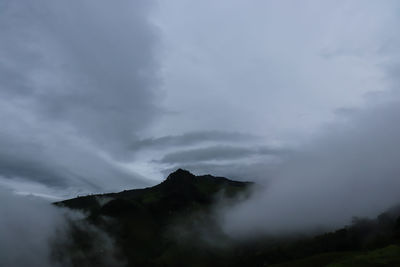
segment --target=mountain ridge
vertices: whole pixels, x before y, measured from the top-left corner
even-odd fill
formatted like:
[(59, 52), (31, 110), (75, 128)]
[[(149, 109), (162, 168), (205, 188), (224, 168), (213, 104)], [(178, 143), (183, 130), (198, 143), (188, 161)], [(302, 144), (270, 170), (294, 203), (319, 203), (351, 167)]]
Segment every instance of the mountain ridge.
[(140, 200), (145, 203), (146, 201), (151, 202), (151, 197), (146, 195), (158, 195), (162, 194), (169, 195), (173, 194), (177, 197), (184, 197), (184, 200), (191, 200), (191, 198), (197, 198), (195, 200), (212, 201), (213, 195), (224, 190), (227, 197), (234, 197), (238, 192), (245, 191), (255, 184), (247, 181), (246, 182), (236, 181), (223, 177), (212, 176), (211, 174), (197, 176), (186, 170), (180, 169), (180, 168), (170, 174), (169, 174), (167, 178), (155, 186), (137, 189), (131, 189), (113, 193), (96, 194), (77, 197), (53, 203), (59, 206), (64, 206), (75, 209), (86, 209), (89, 205), (94, 205), (93, 200), (97, 198), (139, 199), (144, 196), (145, 198)]

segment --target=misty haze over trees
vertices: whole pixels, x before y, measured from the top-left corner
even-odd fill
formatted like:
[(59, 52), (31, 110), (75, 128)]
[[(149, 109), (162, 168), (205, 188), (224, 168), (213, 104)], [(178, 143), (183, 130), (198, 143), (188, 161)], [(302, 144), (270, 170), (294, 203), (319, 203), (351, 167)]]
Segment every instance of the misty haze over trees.
[(400, 139), (399, 48), (400, 2), (392, 0), (384, 1), (236, 1), (130, 0), (113, 1), (98, 0), (70, 1), (48, 0), (22, 1), (0, 0), (0, 266), (400, 266)]

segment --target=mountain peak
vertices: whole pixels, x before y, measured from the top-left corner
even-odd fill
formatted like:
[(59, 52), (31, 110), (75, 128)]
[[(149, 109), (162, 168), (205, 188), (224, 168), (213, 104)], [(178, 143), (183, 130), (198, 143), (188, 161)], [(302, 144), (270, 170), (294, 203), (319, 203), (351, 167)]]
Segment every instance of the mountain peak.
[(186, 170), (180, 168), (170, 174), (169, 175), (166, 180), (168, 181), (175, 180), (188, 179), (192, 179), (196, 177), (195, 175)]

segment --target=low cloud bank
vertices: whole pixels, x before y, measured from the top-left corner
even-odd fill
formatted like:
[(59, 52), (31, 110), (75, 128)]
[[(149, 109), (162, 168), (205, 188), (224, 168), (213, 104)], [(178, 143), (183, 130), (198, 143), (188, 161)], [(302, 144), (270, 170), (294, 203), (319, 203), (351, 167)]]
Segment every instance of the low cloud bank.
[(27, 266), (54, 267), (63, 267), (76, 266), (80, 264), (96, 264), (96, 266), (123, 266), (123, 257), (120, 256), (112, 238), (107, 233), (83, 220), (84, 214), (55, 206), (49, 201), (39, 197), (15, 194), (0, 187), (0, 266), (23, 267)]
[(50, 261), (51, 252), (50, 241), (57, 234), (57, 229), (62, 230), (67, 226), (64, 219), (63, 211), (53, 206), (49, 202), (37, 197), (16, 195), (0, 188), (0, 249), (0, 266), (58, 266)]
[(391, 92), (383, 98), (392, 100), (381, 101), (377, 104), (372, 104), (367, 108), (353, 112), (339, 119), (332, 125), (326, 127), (312, 143), (303, 146), (286, 158), (273, 172), (268, 174), (271, 178), (260, 191), (256, 192), (249, 200), (222, 210), (221, 221), (226, 232), (237, 237), (244, 237), (263, 233), (269, 235), (292, 233), (319, 228), (329, 229), (350, 223), (353, 216), (374, 216), (393, 205), (400, 203), (400, 197), (398, 193), (400, 186), (400, 127), (398, 120), (400, 113), (400, 104), (396, 93)]

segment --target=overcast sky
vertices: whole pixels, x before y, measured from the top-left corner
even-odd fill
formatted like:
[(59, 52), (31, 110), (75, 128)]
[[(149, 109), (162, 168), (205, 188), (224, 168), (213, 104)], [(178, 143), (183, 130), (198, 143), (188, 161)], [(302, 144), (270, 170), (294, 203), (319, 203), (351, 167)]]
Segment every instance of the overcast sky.
[[(398, 1), (210, 1), (151, 1), (147, 0), (129, 1), (52, 1), (48, 0), (22, 1), (0, 0), (0, 187), (22, 194), (34, 194), (47, 197), (62, 198), (88, 193), (105, 192), (152, 185), (162, 180), (170, 170), (180, 167), (187, 168), (197, 174), (209, 173), (238, 179), (264, 181), (271, 179), (277, 166), (296, 150), (327, 134), (326, 128), (350, 127), (357, 124), (359, 113), (397, 99), (396, 88), (398, 84), (400, 5)], [(395, 123), (397, 117), (392, 115), (389, 122)]]

